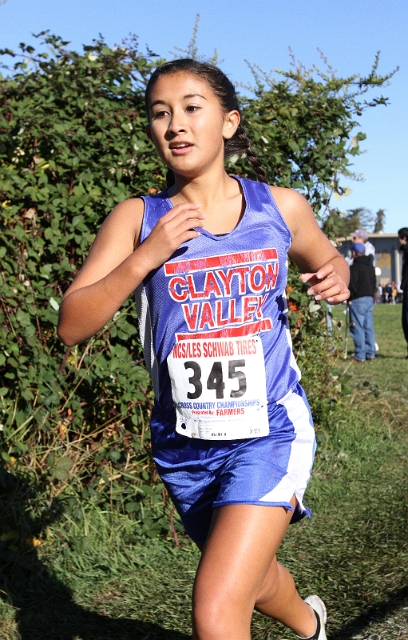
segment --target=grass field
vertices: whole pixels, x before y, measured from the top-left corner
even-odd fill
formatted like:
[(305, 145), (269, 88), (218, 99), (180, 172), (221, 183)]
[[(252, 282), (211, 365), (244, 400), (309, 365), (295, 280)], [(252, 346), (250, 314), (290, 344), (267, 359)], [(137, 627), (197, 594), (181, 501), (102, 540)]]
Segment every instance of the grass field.
[[(401, 306), (378, 305), (375, 309), (375, 326), (379, 351), (375, 361), (362, 364), (343, 359), (344, 325), (338, 328), (341, 338), (338, 357), (333, 356), (333, 364), (347, 394), (332, 424), (317, 430), (319, 445), (313, 477), (306, 496), (314, 518), (290, 528), (281, 549), (280, 558), (293, 573), (302, 596), (317, 592), (325, 601), (329, 610), (328, 640), (408, 640), (408, 564), (407, 453), (408, 360), (400, 323)], [(3, 602), (0, 606), (0, 639), (5, 640), (185, 640), (191, 638), (190, 615), (191, 588), (199, 553), (187, 539), (181, 538), (181, 547), (176, 547), (173, 540), (139, 540), (137, 528), (131, 519), (97, 511), (85, 505), (82, 525), (62, 519), (51, 524), (41, 545), (14, 563), (13, 581), (0, 586)], [(296, 637), (280, 626), (255, 613), (251, 637), (258, 640), (276, 640)], [(335, 319), (344, 322), (343, 307), (335, 308)], [(352, 355), (352, 340), (348, 338), (348, 356)]]

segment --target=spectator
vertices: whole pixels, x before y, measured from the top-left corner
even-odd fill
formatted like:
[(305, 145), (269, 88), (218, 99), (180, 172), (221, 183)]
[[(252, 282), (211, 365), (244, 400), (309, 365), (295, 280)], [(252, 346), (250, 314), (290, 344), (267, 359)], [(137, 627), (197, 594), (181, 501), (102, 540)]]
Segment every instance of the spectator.
[(407, 343), (407, 349), (408, 347), (408, 227), (399, 229), (398, 234), (400, 246), (400, 250), (403, 255), (403, 260), (401, 284), (400, 286), (402, 290), (402, 325), (405, 339)]
[(385, 297), (384, 302), (387, 302), (385, 303), (390, 304), (392, 301), (392, 286), (390, 282), (386, 284), (384, 289)]
[(375, 335), (373, 325), (373, 316), (374, 298), (376, 291), (376, 280), (375, 271), (370, 257), (365, 255), (365, 245), (362, 243), (354, 243), (351, 248), (353, 259), (353, 263), (350, 268), (350, 283), (349, 287), (350, 291), (349, 307), (350, 315), (350, 333), (354, 341), (355, 348), (353, 357), (355, 361), (360, 362), (367, 360), (372, 360), (375, 358), (376, 348)]
[(401, 279), (397, 285), (397, 302), (400, 303), (402, 302), (403, 298), (403, 291), (401, 287)]
[(392, 285), (392, 304), (396, 304), (397, 298), (397, 286), (395, 282), (393, 280)]
[(373, 265), (375, 265), (375, 248), (373, 244), (368, 241), (368, 234), (365, 230), (361, 229), (357, 229), (352, 235), (352, 239), (353, 243), (360, 243), (364, 244), (365, 248), (365, 255), (370, 257), (371, 263)]
[(387, 286), (386, 284), (383, 288), (382, 295), (382, 301), (385, 305), (387, 302)]

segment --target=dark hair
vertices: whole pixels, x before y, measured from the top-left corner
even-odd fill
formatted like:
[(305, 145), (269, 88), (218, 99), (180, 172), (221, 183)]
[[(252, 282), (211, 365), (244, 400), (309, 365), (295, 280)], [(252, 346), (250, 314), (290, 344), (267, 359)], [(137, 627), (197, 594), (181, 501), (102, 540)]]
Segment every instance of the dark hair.
[[(189, 58), (184, 58), (165, 63), (154, 71), (147, 84), (145, 95), (146, 109), (149, 114), (149, 96), (158, 79), (162, 76), (182, 72), (193, 74), (206, 81), (214, 93), (218, 98), (222, 108), (225, 113), (235, 110), (240, 111), (239, 104), (234, 86), (225, 74), (216, 66)], [(267, 182), (267, 175), (258, 157), (251, 147), (250, 142), (241, 123), (232, 138), (225, 140), (225, 159), (230, 158), (236, 155), (241, 156), (245, 154), (253, 167), (260, 182)], [(167, 176), (167, 186), (174, 184), (174, 173), (169, 169)]]
[(408, 240), (408, 228), (406, 227), (405, 227), (398, 230), (398, 235), (400, 239), (404, 239), (404, 238)]

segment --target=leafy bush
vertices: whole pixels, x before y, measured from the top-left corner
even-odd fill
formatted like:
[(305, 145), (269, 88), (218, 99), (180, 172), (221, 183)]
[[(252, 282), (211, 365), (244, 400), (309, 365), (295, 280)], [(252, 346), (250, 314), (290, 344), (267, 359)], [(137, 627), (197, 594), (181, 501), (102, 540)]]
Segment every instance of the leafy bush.
[(149, 62), (130, 48), (111, 50), (101, 42), (85, 48), (83, 56), (64, 50), (65, 43), (54, 37), (45, 37), (45, 43), (53, 48), (53, 54), (40, 53), (35, 56), (32, 47), (23, 48), (24, 54), (31, 58), (34, 70), (25, 62), (16, 64), (13, 75), (2, 80), (0, 128), (0, 157), (2, 217), (2, 267), (0, 333), (1, 401), (6, 449), (1, 455), (8, 466), (18, 459), (40, 477), (48, 478), (50, 496), (74, 492), (84, 497), (120, 502), (122, 508), (135, 512), (138, 496), (151, 495), (152, 466), (146, 450), (147, 430), (151, 401), (150, 382), (142, 361), (132, 301), (124, 306), (101, 333), (86, 344), (67, 350), (57, 337), (55, 329), (60, 299), (88, 251), (102, 220), (117, 203), (135, 194), (155, 189), (163, 184), (162, 168), (152, 156), (152, 146), (146, 135), (142, 86)]
[[(82, 518), (79, 497), (101, 505), (106, 502), (144, 522), (145, 532), (152, 535), (162, 528), (163, 487), (156, 477), (146, 445), (152, 394), (137, 335), (133, 300), (129, 300), (99, 334), (79, 347), (64, 349), (55, 330), (61, 295), (78, 270), (103, 219), (118, 202), (141, 193), (153, 193), (164, 188), (164, 170), (145, 132), (146, 118), (143, 101), (144, 82), (157, 62), (154, 55), (141, 56), (134, 39), (113, 50), (98, 39), (81, 54), (65, 49), (68, 43), (43, 33), (48, 52), (21, 45), (20, 55), (5, 49), (0, 54), (18, 59), (0, 84), (0, 203), (1, 207), (0, 350), (0, 403), (4, 445), (1, 457), (9, 472), (17, 468), (33, 475), (49, 501), (60, 497), (71, 517)], [(340, 191), (339, 174), (348, 172), (348, 156), (359, 152), (357, 144), (347, 142), (356, 117), (366, 105), (358, 97), (373, 85), (382, 85), (387, 78), (376, 75), (377, 60), (368, 78), (337, 79), (328, 76), (316, 81), (301, 68), (278, 79), (256, 76), (255, 97), (242, 100), (246, 127), (273, 182), (302, 189), (316, 210), (328, 200), (330, 190)], [(309, 301), (292, 273), (290, 283), (298, 309), (291, 312), (296, 349), (306, 351), (305, 362), (317, 359), (325, 347), (324, 311)], [(245, 157), (230, 164), (229, 170), (242, 175), (252, 175)], [(327, 362), (318, 372), (331, 385)], [(356, 93), (346, 91), (357, 84)]]

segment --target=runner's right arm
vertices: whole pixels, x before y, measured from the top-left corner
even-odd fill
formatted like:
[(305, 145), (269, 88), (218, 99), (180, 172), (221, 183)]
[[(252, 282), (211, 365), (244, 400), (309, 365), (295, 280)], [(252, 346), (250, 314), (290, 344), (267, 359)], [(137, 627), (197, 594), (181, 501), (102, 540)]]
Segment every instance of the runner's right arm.
[(58, 327), (58, 333), (63, 342), (69, 346), (76, 344), (92, 336), (104, 326), (150, 271), (162, 265), (182, 243), (199, 235), (194, 229), (202, 226), (203, 214), (197, 211), (198, 206), (190, 204), (177, 205), (164, 215), (146, 240), (141, 245), (139, 241), (144, 207), (142, 199), (131, 199), (119, 204), (106, 219), (98, 233), (87, 260), (75, 280), (65, 293), (60, 308)]

